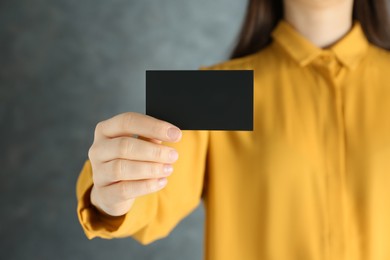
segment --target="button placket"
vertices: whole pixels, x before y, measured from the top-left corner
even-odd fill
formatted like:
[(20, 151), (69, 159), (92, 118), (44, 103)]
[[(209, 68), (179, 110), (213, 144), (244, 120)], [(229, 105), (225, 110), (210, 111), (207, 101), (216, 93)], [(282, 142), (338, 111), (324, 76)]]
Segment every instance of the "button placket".
[(329, 51), (324, 51), (317, 59), (314, 64), (327, 83), (332, 94), (333, 100), (331, 103), (334, 104), (330, 111), (332, 111), (332, 122), (328, 122), (336, 126), (332, 129), (326, 129), (323, 131), (329, 131), (326, 146), (327, 148), (328, 158), (334, 158), (334, 161), (328, 160), (326, 165), (328, 172), (327, 179), (328, 183), (329, 231), (328, 237), (329, 241), (330, 259), (343, 259), (345, 255), (346, 238), (345, 229), (347, 224), (345, 211), (347, 200), (345, 186), (345, 133), (343, 105), (343, 95), (342, 82), (345, 76), (346, 68), (341, 65), (333, 53)]
[(335, 85), (335, 106), (337, 126), (336, 125), (337, 137), (337, 151), (334, 152), (337, 153), (337, 162), (335, 165), (335, 171), (333, 176), (334, 180), (334, 192), (331, 196), (334, 198), (332, 200), (335, 204), (333, 208), (335, 210), (333, 219), (334, 223), (334, 227), (339, 226), (338, 232), (339, 236), (334, 246), (334, 250), (338, 257), (342, 257), (345, 253), (346, 231), (346, 225), (348, 225), (346, 218), (347, 218), (345, 211), (347, 207), (346, 194), (345, 150), (345, 126), (344, 113), (343, 94), (343, 90), (340, 85)]

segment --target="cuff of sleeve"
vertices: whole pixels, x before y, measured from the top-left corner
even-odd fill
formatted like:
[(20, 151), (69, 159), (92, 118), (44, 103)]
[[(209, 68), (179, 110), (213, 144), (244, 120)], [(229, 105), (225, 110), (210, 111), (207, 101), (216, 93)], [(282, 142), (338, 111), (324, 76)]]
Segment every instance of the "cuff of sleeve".
[(88, 239), (99, 237), (107, 239), (124, 237), (132, 235), (140, 230), (148, 224), (156, 214), (157, 206), (157, 198), (155, 193), (137, 198), (128, 213), (122, 216), (111, 216), (102, 214), (90, 203), (90, 194), (93, 183), (92, 178), (92, 170), (89, 160), (84, 165), (84, 166), (77, 183), (77, 197), (78, 201), (77, 210), (79, 221)]

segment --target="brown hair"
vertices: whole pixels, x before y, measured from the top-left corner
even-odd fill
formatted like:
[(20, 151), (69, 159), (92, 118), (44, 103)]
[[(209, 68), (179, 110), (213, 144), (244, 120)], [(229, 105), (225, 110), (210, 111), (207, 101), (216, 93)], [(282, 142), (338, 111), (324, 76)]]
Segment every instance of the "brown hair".
[[(239, 34), (236, 45), (233, 50), (230, 58), (236, 58), (245, 56), (256, 52), (266, 47), (272, 42), (271, 33), (279, 21), (283, 16), (283, 4), (282, 0), (249, 0), (246, 14), (241, 31)], [(385, 0), (354, 0), (353, 13), (353, 19), (359, 21), (368, 40), (373, 44), (381, 48), (390, 50), (390, 24), (388, 7)]]

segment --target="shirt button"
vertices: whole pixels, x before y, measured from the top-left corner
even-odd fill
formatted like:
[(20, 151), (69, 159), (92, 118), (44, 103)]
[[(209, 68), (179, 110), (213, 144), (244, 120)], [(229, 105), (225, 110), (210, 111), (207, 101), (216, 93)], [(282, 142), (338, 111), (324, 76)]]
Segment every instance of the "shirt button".
[(324, 52), (323, 50), (320, 57), (322, 61), (326, 62), (330, 62), (334, 57), (334, 56), (332, 52), (328, 50), (324, 50)]
[(330, 62), (332, 59), (333, 58), (329, 55), (324, 55), (321, 57), (324, 62)]

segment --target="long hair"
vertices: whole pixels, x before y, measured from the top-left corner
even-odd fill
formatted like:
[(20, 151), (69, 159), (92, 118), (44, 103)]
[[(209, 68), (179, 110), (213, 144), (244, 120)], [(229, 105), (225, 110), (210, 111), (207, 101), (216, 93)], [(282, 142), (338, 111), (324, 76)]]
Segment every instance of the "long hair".
[[(266, 47), (272, 42), (271, 33), (279, 21), (283, 16), (283, 4), (282, 0), (249, 0), (246, 13), (241, 30), (238, 36), (237, 41), (230, 58), (236, 58), (245, 56), (256, 52)], [(381, 48), (390, 50), (390, 29), (389, 8), (386, 4), (387, 0), (354, 0), (353, 13), (353, 19), (359, 21), (366, 36), (369, 42)]]

